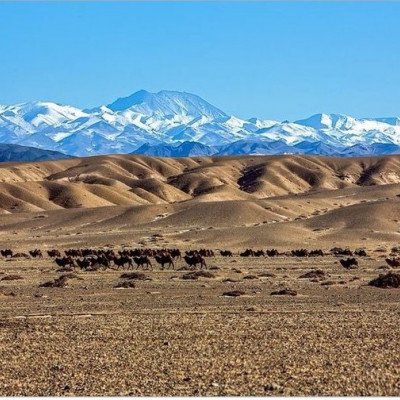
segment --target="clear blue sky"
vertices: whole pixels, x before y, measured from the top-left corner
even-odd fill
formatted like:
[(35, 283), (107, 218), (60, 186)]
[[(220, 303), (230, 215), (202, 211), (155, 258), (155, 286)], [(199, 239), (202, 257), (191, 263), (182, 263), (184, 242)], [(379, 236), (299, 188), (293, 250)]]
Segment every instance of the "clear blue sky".
[(215, 3), (0, 3), (0, 105), (35, 100), (49, 100), (86, 107), (107, 103), (141, 89), (152, 91), (171, 89), (195, 93), (229, 113), (248, 118), (253, 116), (290, 120), (321, 112), (341, 112), (360, 117), (400, 115), (400, 3)]

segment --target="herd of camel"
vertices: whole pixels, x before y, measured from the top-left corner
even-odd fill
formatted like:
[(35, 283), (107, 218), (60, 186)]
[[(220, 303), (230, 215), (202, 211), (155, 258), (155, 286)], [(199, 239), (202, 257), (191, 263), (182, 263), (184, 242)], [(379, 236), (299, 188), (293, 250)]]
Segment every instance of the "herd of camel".
[[(111, 249), (94, 249), (86, 248), (84, 249), (67, 249), (62, 252), (56, 249), (46, 250), (47, 254), (57, 265), (65, 270), (69, 269), (80, 268), (84, 270), (96, 270), (99, 268), (133, 268), (134, 266), (143, 268), (152, 269), (153, 265), (151, 258), (154, 258), (156, 263), (160, 265), (161, 269), (168, 268), (175, 268), (176, 261), (183, 258), (186, 263), (189, 267), (195, 268), (199, 265), (201, 269), (206, 267), (205, 257), (213, 257), (215, 253), (211, 250), (205, 249), (186, 251), (183, 255), (179, 249), (164, 249), (160, 250), (148, 249), (124, 249), (117, 252)], [(44, 254), (40, 249), (31, 250), (27, 253), (15, 253), (10, 249), (0, 250), (1, 255), (5, 258), (43, 258)]]
[[(178, 248), (164, 249), (127, 249), (116, 251), (109, 249), (96, 249), (86, 248), (84, 249), (67, 249), (62, 252), (56, 249), (46, 251), (47, 255), (60, 267), (64, 270), (78, 268), (85, 270), (96, 270), (100, 268), (134, 268), (153, 269), (152, 257), (161, 269), (168, 268), (175, 269), (177, 261), (183, 259), (189, 268), (206, 268), (206, 257), (215, 257), (216, 253), (210, 249), (193, 250), (182, 252)], [(284, 252), (280, 252), (276, 249), (256, 250), (250, 249), (237, 253), (227, 250), (218, 250), (219, 255), (225, 257), (232, 257), (236, 255), (243, 257), (276, 257), (281, 256), (304, 257), (321, 257), (327, 255), (333, 255), (338, 257), (347, 256), (348, 258), (339, 260), (341, 265), (347, 269), (357, 268), (359, 262), (352, 256), (364, 257), (368, 256), (364, 249), (353, 250), (336, 247), (326, 253), (321, 249), (310, 250), (304, 249), (297, 249)], [(43, 258), (44, 254), (40, 249), (31, 250), (27, 253), (15, 253), (10, 249), (0, 250), (1, 257), (7, 258)], [(386, 258), (386, 263), (391, 267), (400, 267), (400, 257)]]

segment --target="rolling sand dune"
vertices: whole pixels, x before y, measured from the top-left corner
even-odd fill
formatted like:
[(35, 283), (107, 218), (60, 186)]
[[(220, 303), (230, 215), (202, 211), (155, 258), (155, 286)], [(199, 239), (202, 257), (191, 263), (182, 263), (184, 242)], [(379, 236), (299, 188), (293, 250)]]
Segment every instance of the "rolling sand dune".
[(200, 157), (174, 159), (116, 155), (35, 163), (5, 163), (0, 166), (0, 199), (1, 227), (0, 244), (17, 243), (61, 243), (67, 239), (68, 244), (82, 244), (94, 241), (98, 244), (125, 242), (135, 244), (146, 242), (152, 234), (164, 234), (166, 243), (178, 241), (187, 246), (203, 244), (209, 246), (240, 247), (244, 245), (283, 245), (307, 243), (317, 240), (322, 246), (351, 241), (355, 244), (364, 246), (384, 242), (396, 243), (399, 237), (400, 185), (400, 156), (353, 158), (335, 158), (291, 155), (283, 156)]

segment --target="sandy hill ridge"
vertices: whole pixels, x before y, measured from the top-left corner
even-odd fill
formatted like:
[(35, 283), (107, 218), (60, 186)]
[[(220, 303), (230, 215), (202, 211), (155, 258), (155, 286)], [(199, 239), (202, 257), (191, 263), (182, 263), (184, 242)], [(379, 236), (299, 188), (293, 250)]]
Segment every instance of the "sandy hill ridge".
[(307, 156), (265, 156), (184, 158), (174, 159), (137, 156), (103, 156), (68, 160), (34, 163), (8, 163), (0, 166), (0, 186), (1, 190), (0, 207), (4, 212), (18, 212), (47, 210), (60, 208), (86, 208), (119, 205), (134, 205), (172, 203), (190, 200), (202, 201), (255, 200), (319, 190), (333, 190), (353, 187), (400, 183), (400, 157), (340, 158), (331, 158)]
[(141, 156), (113, 155), (55, 161), (28, 163), (6, 163), (0, 165), (0, 208), (3, 231), (43, 231), (49, 233), (67, 226), (73, 231), (91, 230), (91, 235), (112, 231), (116, 242), (128, 234), (139, 239), (149, 230), (162, 231), (176, 240), (208, 244), (222, 239), (234, 246), (284, 242), (300, 242), (305, 238), (331, 241), (346, 240), (354, 234), (359, 242), (366, 239), (398, 241), (399, 229), (397, 216), (400, 210), (400, 156), (352, 158), (338, 158), (290, 155), (278, 156), (198, 157), (188, 158), (156, 158)]

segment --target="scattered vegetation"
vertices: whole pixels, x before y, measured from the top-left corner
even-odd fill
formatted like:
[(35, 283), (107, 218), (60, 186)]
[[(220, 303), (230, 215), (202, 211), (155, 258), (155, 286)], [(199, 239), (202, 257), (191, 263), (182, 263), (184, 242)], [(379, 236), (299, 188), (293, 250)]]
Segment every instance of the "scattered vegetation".
[(23, 277), (19, 275), (15, 275), (13, 274), (11, 275), (7, 275), (1, 278), (1, 281), (8, 281), (19, 280), (23, 279)]
[(39, 287), (43, 287), (60, 288), (66, 287), (67, 285), (68, 280), (73, 279), (81, 279), (75, 274), (71, 273), (67, 273), (67, 274), (62, 275), (52, 281), (48, 281), (43, 283), (44, 284), (39, 285)]
[(196, 271), (185, 274), (182, 277), (182, 279), (187, 280), (196, 280), (201, 277), (208, 278), (215, 278), (215, 275), (212, 273), (208, 271), (200, 270), (201, 271)]
[(306, 273), (298, 277), (301, 279), (320, 279), (325, 278), (326, 275), (324, 271), (317, 269), (318, 270), (313, 270)]
[(129, 280), (125, 281), (119, 282), (113, 287), (116, 288), (135, 288), (135, 283)]
[(233, 297), (237, 297), (241, 296), (245, 294), (245, 292), (241, 290), (231, 290), (233, 291), (228, 291), (223, 293), (223, 296)]
[(271, 295), (284, 295), (297, 296), (297, 291), (288, 288), (284, 288), (276, 291), (271, 292)]
[(386, 274), (382, 274), (378, 277), (374, 279), (369, 282), (369, 285), (372, 286), (380, 288), (399, 288), (400, 286), (400, 274), (390, 272)]
[(143, 273), (139, 272), (130, 272), (128, 273), (123, 273), (120, 277), (121, 279), (136, 280), (150, 280), (152, 279)]
[(243, 279), (250, 280), (258, 279), (259, 278), (255, 275), (250, 274), (245, 276), (244, 275)]

